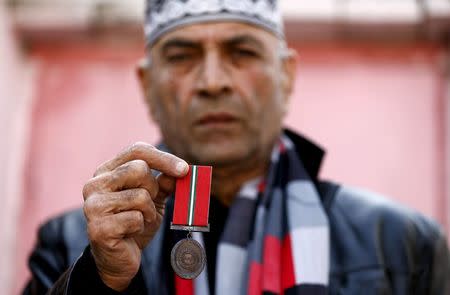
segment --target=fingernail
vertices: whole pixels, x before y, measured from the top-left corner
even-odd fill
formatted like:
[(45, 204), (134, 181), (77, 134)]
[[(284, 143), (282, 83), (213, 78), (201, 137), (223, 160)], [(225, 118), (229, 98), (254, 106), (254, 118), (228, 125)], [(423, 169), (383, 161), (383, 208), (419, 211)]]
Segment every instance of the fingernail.
[(179, 172), (181, 174), (185, 173), (187, 171), (188, 167), (187, 163), (185, 162), (181, 162), (181, 161), (176, 164), (176, 168), (177, 172)]

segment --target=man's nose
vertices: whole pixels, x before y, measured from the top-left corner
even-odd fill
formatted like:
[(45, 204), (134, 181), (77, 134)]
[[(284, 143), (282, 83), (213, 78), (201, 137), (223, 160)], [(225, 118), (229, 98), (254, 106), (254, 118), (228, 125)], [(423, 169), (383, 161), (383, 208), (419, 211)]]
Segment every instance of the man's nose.
[(212, 52), (205, 55), (203, 63), (199, 74), (197, 88), (198, 93), (201, 97), (210, 98), (216, 98), (230, 93), (232, 88), (231, 83), (231, 78), (230, 73), (225, 61), (221, 59), (220, 55), (216, 52)]

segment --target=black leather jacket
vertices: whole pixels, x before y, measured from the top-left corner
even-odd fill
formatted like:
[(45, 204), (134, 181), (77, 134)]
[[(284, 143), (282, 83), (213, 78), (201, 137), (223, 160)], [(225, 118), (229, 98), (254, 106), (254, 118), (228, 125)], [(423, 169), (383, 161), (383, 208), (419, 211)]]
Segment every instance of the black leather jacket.
[[(450, 295), (450, 258), (445, 236), (437, 224), (431, 220), (413, 211), (404, 208), (375, 194), (330, 183), (315, 181), (329, 219), (331, 238), (330, 294), (423, 294)], [(50, 294), (100, 294), (99, 289), (90, 293), (90, 285), (96, 272), (88, 250), (79, 258), (88, 244), (85, 220), (81, 209), (53, 219), (41, 227), (38, 236), (38, 243), (29, 259), (29, 266), (33, 277), (22, 294), (44, 294), (53, 286)], [(133, 283), (137, 288), (127, 293), (131, 294), (138, 289), (149, 294), (169, 294), (167, 276), (164, 271), (165, 266), (156, 264), (163, 252), (163, 242), (169, 221), (167, 217), (160, 230), (148, 247), (144, 251), (138, 282)], [(316, 176), (323, 153), (304, 139), (288, 132), (288, 134), (302, 152), (304, 164), (311, 175)], [(104, 294), (115, 294), (106, 290)], [(172, 207), (169, 201), (168, 210)]]

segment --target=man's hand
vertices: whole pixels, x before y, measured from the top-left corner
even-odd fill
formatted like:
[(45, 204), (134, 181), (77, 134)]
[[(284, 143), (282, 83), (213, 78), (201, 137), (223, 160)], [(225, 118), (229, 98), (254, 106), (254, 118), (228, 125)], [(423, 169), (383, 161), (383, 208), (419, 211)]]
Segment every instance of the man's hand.
[[(101, 165), (95, 173), (93, 178), (86, 183), (83, 190), (84, 201), (84, 211), (87, 221), (87, 229), (93, 256), (100, 276), (105, 284), (114, 290), (121, 291), (125, 290), (139, 270), (141, 259), (141, 252), (154, 236), (161, 224), (164, 212), (166, 198), (174, 191), (176, 178), (185, 176), (188, 172), (189, 168), (186, 162), (170, 154), (158, 150), (152, 146), (144, 143), (136, 143), (111, 160)], [(156, 179), (152, 174), (151, 169), (162, 172)]]

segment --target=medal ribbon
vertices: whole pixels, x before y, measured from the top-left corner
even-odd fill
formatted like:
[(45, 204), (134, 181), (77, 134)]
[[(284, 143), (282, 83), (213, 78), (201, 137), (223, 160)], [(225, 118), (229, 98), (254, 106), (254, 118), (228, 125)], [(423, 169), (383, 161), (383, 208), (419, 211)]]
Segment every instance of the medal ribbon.
[(189, 172), (184, 178), (177, 180), (172, 226), (183, 226), (203, 228), (208, 228), (209, 200), (212, 167), (206, 166), (199, 166), (193, 165), (190, 167)]

